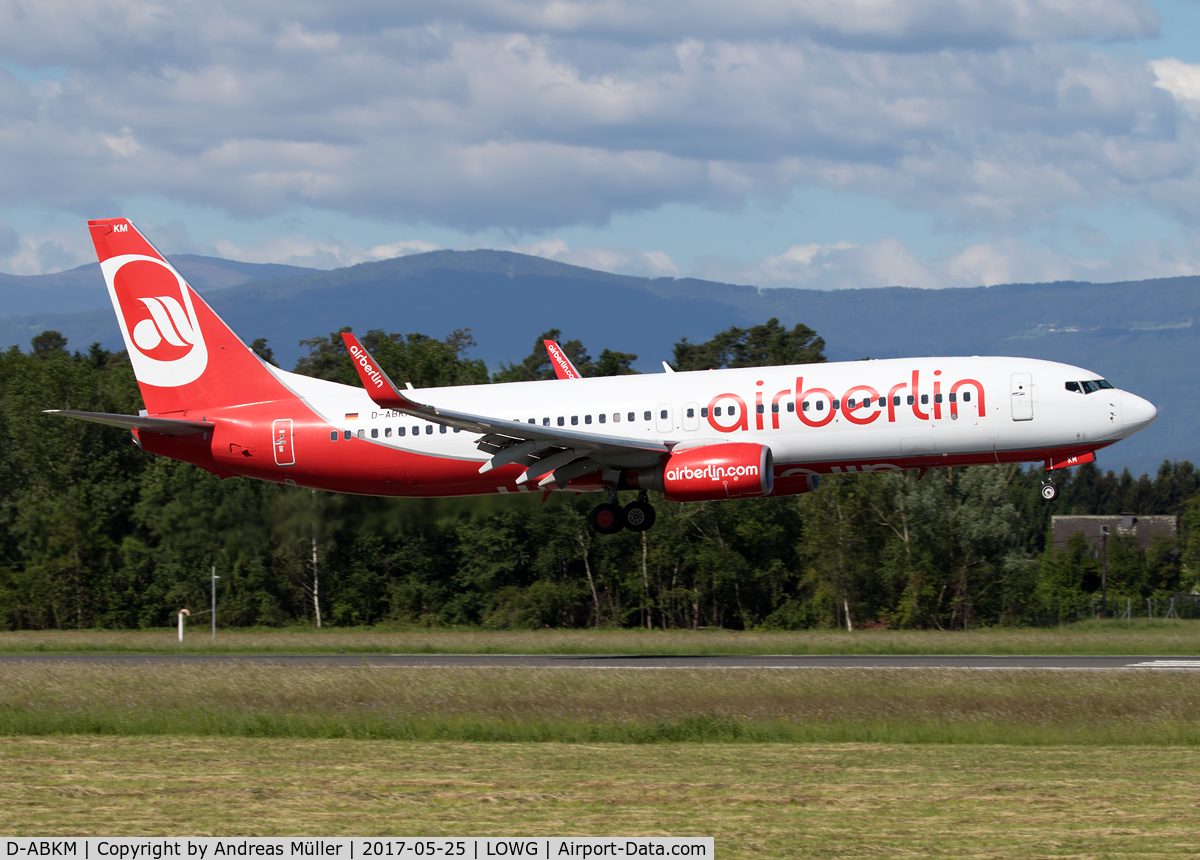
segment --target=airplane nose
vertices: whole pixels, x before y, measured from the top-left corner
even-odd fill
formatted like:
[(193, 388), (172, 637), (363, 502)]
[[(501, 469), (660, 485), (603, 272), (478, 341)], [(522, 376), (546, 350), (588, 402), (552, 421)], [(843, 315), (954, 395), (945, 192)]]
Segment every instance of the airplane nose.
[(1143, 398), (1126, 391), (1121, 392), (1121, 402), (1124, 432), (1122, 437), (1126, 438), (1152, 424), (1157, 419), (1157, 409), (1153, 404)]

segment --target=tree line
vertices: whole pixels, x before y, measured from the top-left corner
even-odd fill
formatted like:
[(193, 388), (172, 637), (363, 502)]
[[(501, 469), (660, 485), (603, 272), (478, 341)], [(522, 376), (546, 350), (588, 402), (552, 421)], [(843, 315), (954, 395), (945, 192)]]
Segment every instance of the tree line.
[[(1109, 600), (1142, 599), (1200, 587), (1200, 473), (1188, 462), (1164, 462), (1155, 476), (1116, 475), (1085, 464), (1060, 481), (1060, 496), (1051, 504), (1039, 498), (1040, 476), (1012, 465), (826, 477), (818, 491), (803, 496), (685, 505), (657, 501), (658, 523), (651, 533), (598, 536), (585, 522), (595, 498), (563, 494), (423, 500), (343, 496), (241, 479), (220, 480), (197, 468), (143, 453), (123, 430), (42, 415), (47, 407), (134, 414), (142, 405), (128, 356), (96, 346), (73, 352), (57, 332), (44, 332), (25, 351), (13, 346), (0, 356), (0, 629), (165, 626), (180, 607), (207, 607), (210, 565), (218, 566), (220, 623), (239, 626), (313, 623), (317, 605), (326, 624), (462, 624), (496, 628), (613, 626), (671, 628), (791, 629), (843, 625), (949, 629), (1038, 623), (1079, 612), (1096, 598), (1100, 560), (1081, 538), (1056, 545), (1048, 534), (1051, 514), (1177, 514), (1181, 533), (1144, 550), (1132, 537), (1116, 535), (1107, 542)], [(554, 329), (539, 336), (530, 355), (493, 373), (469, 356), (471, 332), (460, 329), (443, 338), (371, 331), (362, 339), (393, 379), (423, 387), (555, 378), (541, 341), (562, 335)], [(675, 343), (672, 362), (677, 370), (824, 362), (824, 343), (810, 328), (770, 322), (727, 330), (702, 343)], [(308, 340), (295, 371), (357, 386), (358, 382), (338, 332)], [(584, 376), (631, 374), (636, 355), (604, 349), (594, 359), (577, 339), (559, 342)], [(266, 341), (251, 345), (268, 362), (275, 359)], [(314, 606), (314, 574), (321, 584)]]

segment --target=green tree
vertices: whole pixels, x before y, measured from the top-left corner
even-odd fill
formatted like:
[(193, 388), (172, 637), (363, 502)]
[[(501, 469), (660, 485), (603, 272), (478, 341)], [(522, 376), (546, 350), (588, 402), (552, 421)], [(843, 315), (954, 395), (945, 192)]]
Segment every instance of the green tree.
[(679, 371), (818, 363), (826, 361), (823, 351), (826, 343), (813, 330), (801, 323), (789, 330), (773, 317), (767, 323), (744, 329), (734, 326), (718, 334), (708, 341), (695, 345), (685, 338), (674, 345), (674, 368)]

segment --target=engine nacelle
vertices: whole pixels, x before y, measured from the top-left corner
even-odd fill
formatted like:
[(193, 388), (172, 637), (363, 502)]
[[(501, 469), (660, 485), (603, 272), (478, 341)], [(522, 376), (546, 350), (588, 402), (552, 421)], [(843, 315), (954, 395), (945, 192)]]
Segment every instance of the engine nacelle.
[(773, 459), (770, 447), (751, 443), (721, 443), (687, 449), (670, 454), (662, 464), (651, 469), (643, 469), (629, 475), (629, 482), (642, 489), (654, 489), (662, 492), (668, 501), (684, 502), (769, 496), (773, 489)]

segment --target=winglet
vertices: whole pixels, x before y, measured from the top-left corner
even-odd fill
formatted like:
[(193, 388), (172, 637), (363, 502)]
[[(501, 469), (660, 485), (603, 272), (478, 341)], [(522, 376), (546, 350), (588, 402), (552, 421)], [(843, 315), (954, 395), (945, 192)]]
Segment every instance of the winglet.
[(544, 344), (558, 379), (575, 379), (582, 378), (579, 372), (567, 357), (560, 346), (556, 341), (546, 339)]
[(423, 409), (422, 405), (408, 398), (399, 390), (365, 348), (352, 333), (344, 332), (342, 336), (352, 360), (365, 389), (376, 404), (386, 409)]

